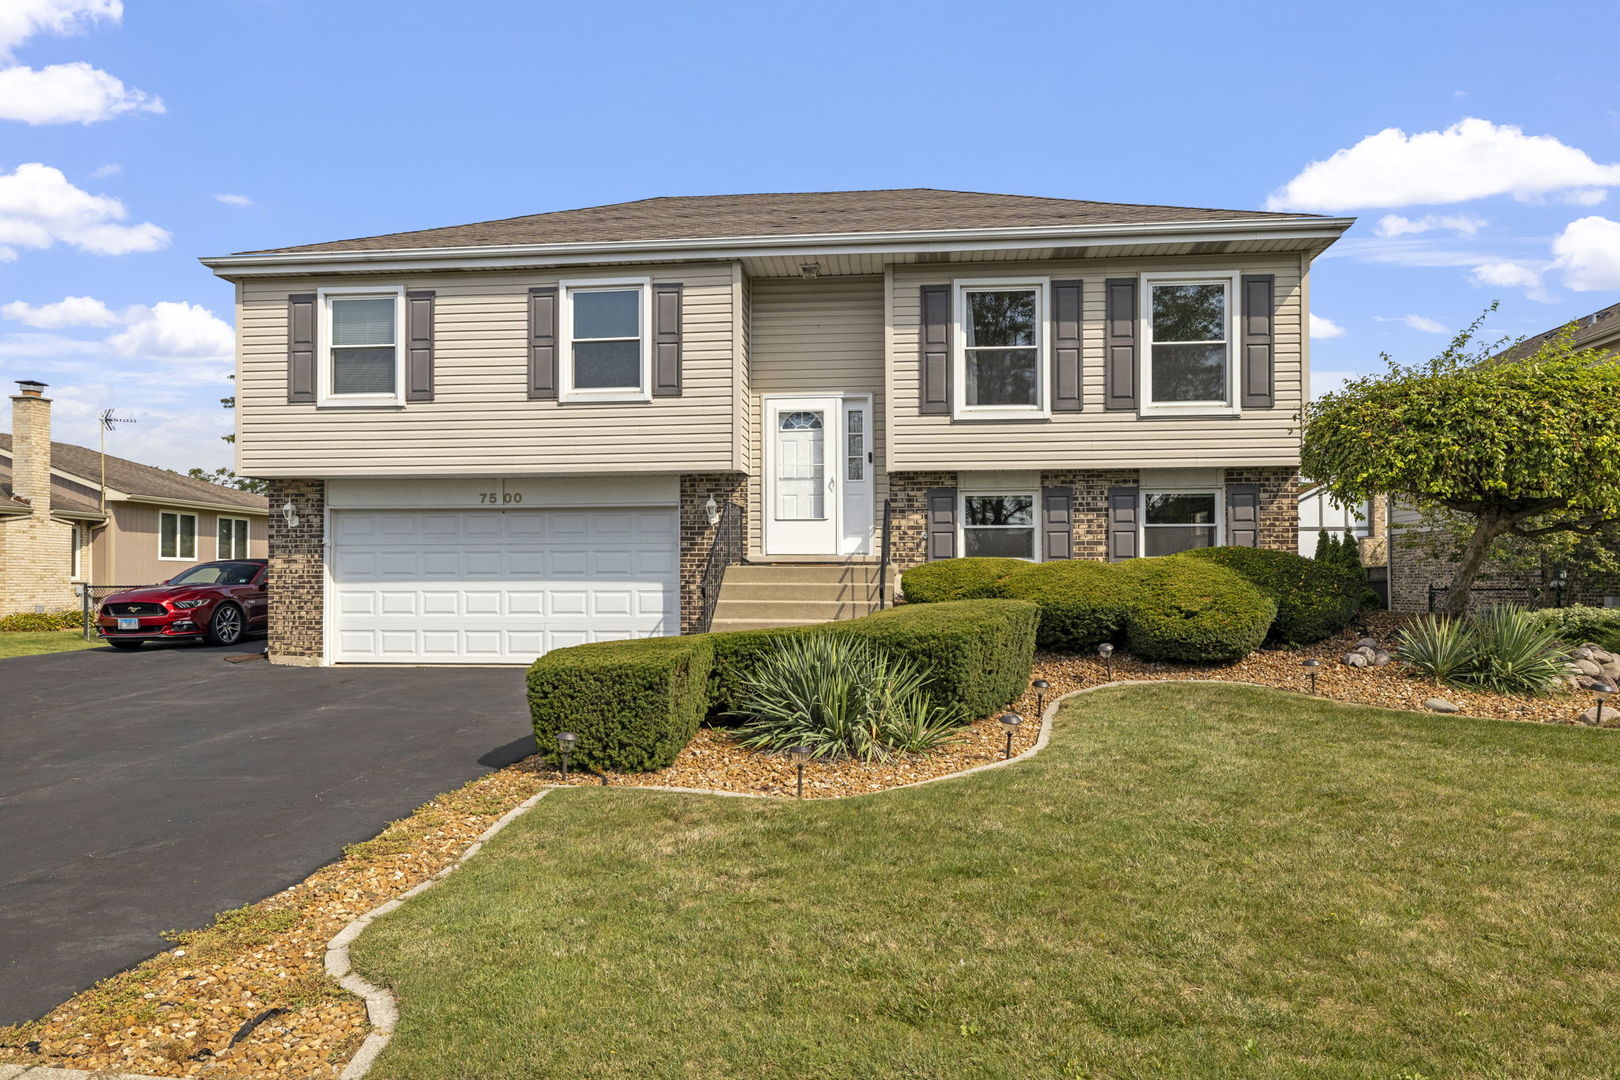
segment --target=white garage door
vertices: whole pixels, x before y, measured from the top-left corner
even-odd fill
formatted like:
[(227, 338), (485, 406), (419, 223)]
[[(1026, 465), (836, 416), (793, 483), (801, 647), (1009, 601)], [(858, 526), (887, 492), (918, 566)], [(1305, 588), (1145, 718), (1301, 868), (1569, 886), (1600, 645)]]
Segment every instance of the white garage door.
[(674, 509), (617, 509), (332, 511), (332, 658), (335, 662), (528, 663), (544, 651), (587, 642), (678, 633), (678, 526)]

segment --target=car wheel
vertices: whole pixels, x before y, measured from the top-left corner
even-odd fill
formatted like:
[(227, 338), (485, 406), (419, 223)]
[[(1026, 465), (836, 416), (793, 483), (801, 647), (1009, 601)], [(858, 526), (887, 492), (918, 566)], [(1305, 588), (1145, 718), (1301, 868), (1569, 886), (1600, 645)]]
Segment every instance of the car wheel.
[(139, 641), (108, 639), (106, 643), (116, 649), (127, 650), (138, 649), (143, 643)]
[(242, 638), (245, 626), (242, 611), (233, 605), (225, 604), (217, 608), (210, 622), (208, 636), (209, 642), (216, 645), (233, 645)]

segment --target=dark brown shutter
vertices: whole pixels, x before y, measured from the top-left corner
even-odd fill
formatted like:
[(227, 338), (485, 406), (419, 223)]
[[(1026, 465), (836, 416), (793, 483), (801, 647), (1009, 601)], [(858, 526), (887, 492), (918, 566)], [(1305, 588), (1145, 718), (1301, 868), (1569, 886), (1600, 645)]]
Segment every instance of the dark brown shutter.
[(1042, 488), (1041, 520), (1043, 561), (1072, 559), (1073, 489), (1067, 486)]
[(1104, 406), (1110, 410), (1135, 410), (1138, 406), (1138, 281), (1132, 277), (1105, 280), (1105, 336), (1104, 341), (1105, 373)]
[(931, 560), (957, 557), (957, 488), (932, 488), (927, 492), (927, 557)]
[(951, 298), (949, 285), (924, 285), (920, 291), (921, 316), (920, 339), (919, 409), (920, 414), (949, 414), (951, 410)]
[(677, 283), (660, 283), (653, 287), (654, 333), (653, 396), (681, 396), (682, 310), (683, 285)]
[(558, 288), (554, 286), (530, 288), (529, 293), (529, 399), (556, 399), (558, 395)]
[(1241, 280), (1242, 300), (1241, 384), (1241, 407), (1246, 408), (1270, 408), (1274, 406), (1275, 277), (1268, 275), (1244, 275)]
[(434, 396), (433, 352), (435, 295), (433, 291), (420, 290), (406, 292), (406, 359), (407, 401), (432, 401)]
[(291, 403), (315, 402), (316, 395), (316, 294), (297, 294), (288, 296), (288, 355), (287, 400)]
[(1082, 281), (1053, 281), (1052, 286), (1052, 338), (1053, 358), (1051, 408), (1053, 412), (1077, 412), (1082, 410), (1081, 371), (1082, 367), (1083, 287)]
[(1225, 541), (1228, 546), (1258, 547), (1260, 527), (1259, 514), (1259, 486), (1252, 484), (1233, 484), (1226, 487), (1226, 532)]
[(1108, 490), (1108, 550), (1110, 562), (1137, 557), (1139, 553), (1139, 487), (1115, 487)]

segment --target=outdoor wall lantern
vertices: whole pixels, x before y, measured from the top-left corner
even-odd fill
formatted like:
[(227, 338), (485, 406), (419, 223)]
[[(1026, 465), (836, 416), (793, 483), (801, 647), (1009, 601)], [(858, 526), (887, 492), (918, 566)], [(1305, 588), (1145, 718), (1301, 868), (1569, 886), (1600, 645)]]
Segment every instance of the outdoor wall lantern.
[(1014, 736), (1022, 722), (1022, 718), (1015, 713), (1006, 713), (999, 718), (1006, 735), (1004, 754), (1004, 759), (1010, 759)]
[(1602, 725), (1604, 702), (1609, 695), (1615, 692), (1615, 686), (1603, 680), (1594, 684), (1591, 689), (1596, 698), (1596, 714), (1595, 719), (1598, 726)]
[(720, 508), (712, 493), (708, 498), (704, 507), (709, 525), (712, 526), (718, 524), (720, 517)]
[(1114, 644), (1105, 642), (1098, 646), (1098, 653), (1104, 662), (1105, 666), (1107, 681), (1112, 681), (1112, 675), (1111, 658), (1114, 651)]
[(1310, 691), (1313, 696), (1317, 693), (1317, 680), (1321, 663), (1319, 659), (1312, 658), (1303, 660), (1302, 665), (1306, 670), (1310, 680)]
[(281, 512), (285, 522), (289, 528), (297, 528), (300, 520), (297, 510), (290, 497), (281, 508)]
[(1037, 693), (1037, 715), (1044, 718), (1044, 696), (1050, 685), (1048, 681), (1043, 679), (1037, 679), (1031, 684)]
[(811, 747), (801, 744), (787, 748), (786, 752), (790, 760), (795, 765), (797, 776), (797, 797), (803, 799), (804, 771), (806, 764), (812, 755)]
[(556, 738), (561, 758), (562, 781), (566, 783), (568, 778), (569, 762), (579, 738), (576, 733), (564, 731), (557, 734)]

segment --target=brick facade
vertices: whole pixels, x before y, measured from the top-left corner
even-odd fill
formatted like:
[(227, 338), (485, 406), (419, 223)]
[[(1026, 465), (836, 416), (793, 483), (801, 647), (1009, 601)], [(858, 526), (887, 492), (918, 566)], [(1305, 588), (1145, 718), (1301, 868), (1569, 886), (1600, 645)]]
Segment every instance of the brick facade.
[(1105, 561), (1108, 557), (1107, 493), (1110, 488), (1121, 486), (1138, 486), (1141, 472), (1135, 469), (1115, 469), (1111, 470), (1068, 470), (1042, 472), (1041, 487), (1070, 487), (1073, 494), (1073, 517), (1071, 539), (1074, 559)]
[[(273, 480), (269, 482), (269, 624), (267, 645), (271, 662), (306, 666), (320, 663), (323, 654), (325, 481), (321, 480)], [(280, 509), (290, 500), (297, 510), (298, 525), (290, 528)]]
[(1301, 486), (1296, 469), (1289, 467), (1239, 467), (1225, 469), (1225, 484), (1254, 484), (1259, 487), (1260, 505), (1260, 547), (1298, 553), (1299, 501)]
[(29, 504), (29, 514), (0, 516), (0, 613), (77, 610), (80, 603), (71, 580), (72, 526), (51, 516), (51, 400), (34, 392), (12, 396), (13, 461), (12, 494)]
[(702, 619), (702, 578), (718, 529), (708, 521), (706, 504), (711, 495), (721, 508), (731, 501), (742, 508), (741, 545), (746, 550), (747, 524), (747, 475), (742, 473), (690, 473), (679, 477), (679, 516), (680, 620), (681, 634), (699, 631)]
[(932, 488), (956, 486), (957, 476), (956, 472), (892, 472), (887, 475), (891, 518), (891, 564), (901, 571), (927, 561), (927, 492)]

